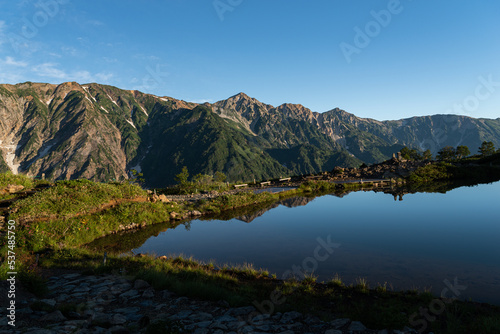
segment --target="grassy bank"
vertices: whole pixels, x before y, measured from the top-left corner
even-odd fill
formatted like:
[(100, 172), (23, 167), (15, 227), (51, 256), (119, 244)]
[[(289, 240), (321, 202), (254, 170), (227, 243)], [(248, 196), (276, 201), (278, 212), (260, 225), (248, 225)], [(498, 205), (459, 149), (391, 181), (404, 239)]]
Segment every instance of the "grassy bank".
[(496, 180), (500, 179), (500, 154), (494, 154), (487, 157), (477, 157), (479, 156), (465, 158), (460, 160), (451, 162), (443, 161), (438, 162), (419, 168), (408, 176), (408, 182), (414, 184), (422, 184), (431, 183), (435, 181), (452, 180), (466, 180), (472, 183), (476, 181), (482, 182), (486, 179)]

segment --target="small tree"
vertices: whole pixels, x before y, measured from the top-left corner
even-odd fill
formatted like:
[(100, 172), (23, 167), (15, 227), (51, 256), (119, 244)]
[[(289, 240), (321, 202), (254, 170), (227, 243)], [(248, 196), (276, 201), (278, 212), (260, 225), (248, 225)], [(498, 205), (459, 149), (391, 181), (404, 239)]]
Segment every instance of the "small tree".
[(217, 171), (214, 178), (215, 182), (219, 182), (221, 183), (226, 181), (226, 175), (224, 173)]
[(406, 160), (421, 160), (422, 158), (421, 154), (415, 149), (410, 149), (407, 147), (403, 147), (400, 151), (402, 158)]
[(423, 152), (423, 154), (422, 159), (425, 160), (432, 160), (433, 158), (433, 156), (430, 150), (431, 149), (427, 149), (427, 150)]
[(404, 147), (400, 150), (401, 156), (402, 158), (406, 160), (410, 160), (411, 158), (411, 151), (408, 147)]
[(138, 172), (136, 169), (132, 169), (131, 171), (130, 169), (131, 177), (129, 182), (133, 184), (135, 184), (142, 185), (145, 181), (145, 179), (143, 177), (143, 173)]
[(183, 187), (188, 185), (189, 174), (188, 170), (186, 166), (183, 166), (181, 173), (177, 174), (174, 179)]
[(456, 156), (460, 159), (469, 156), (471, 153), (468, 147), (463, 145), (459, 145), (461, 146), (457, 146), (456, 151)]
[(456, 149), (451, 146), (448, 146), (444, 147), (438, 152), (437, 159), (440, 160), (451, 160), (455, 158), (456, 156)]
[(213, 177), (209, 175), (199, 173), (193, 177), (193, 182), (199, 185), (208, 185), (212, 183), (213, 179)]
[(491, 155), (495, 153), (495, 149), (494, 145), (491, 141), (487, 142), (488, 141), (483, 141), (483, 142), (479, 148), (479, 151), (482, 156), (487, 156)]

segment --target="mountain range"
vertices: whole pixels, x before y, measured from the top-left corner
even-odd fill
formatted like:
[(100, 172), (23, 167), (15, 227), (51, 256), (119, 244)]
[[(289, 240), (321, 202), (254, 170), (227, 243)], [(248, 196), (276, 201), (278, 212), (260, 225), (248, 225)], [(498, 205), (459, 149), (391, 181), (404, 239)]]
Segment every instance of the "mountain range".
[(186, 165), (191, 174), (214, 174), (217, 170), (225, 173), (231, 182), (259, 180), (331, 170), (336, 166), (350, 167), (380, 162), (389, 158), (405, 146), (422, 150), (430, 149), (433, 154), (445, 146), (467, 145), (474, 154), (483, 141), (492, 141), (497, 148), (500, 143), (500, 119), (479, 119), (457, 115), (435, 115), (388, 121), (361, 118), (337, 108), (323, 113), (314, 112), (299, 104), (283, 104), (276, 107), (261, 102), (242, 93), (218, 102), (198, 104), (95, 83), (81, 85), (75, 82), (69, 82), (58, 85), (28, 82), (15, 85), (0, 84), (0, 170), (37, 176), (44, 174), (50, 179), (86, 178), (101, 181), (129, 179), (132, 168), (142, 172), (147, 186), (163, 187), (174, 183), (174, 177)]

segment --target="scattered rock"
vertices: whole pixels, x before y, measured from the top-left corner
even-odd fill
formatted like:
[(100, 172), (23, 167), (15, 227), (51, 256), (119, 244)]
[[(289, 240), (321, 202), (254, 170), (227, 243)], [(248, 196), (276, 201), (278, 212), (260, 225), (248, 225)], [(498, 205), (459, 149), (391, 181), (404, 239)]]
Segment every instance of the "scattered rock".
[(171, 201), (163, 194), (162, 194), (158, 196), (159, 201), (164, 202), (162, 203), (167, 203)]
[(118, 313), (119, 314), (115, 314), (111, 319), (110, 323), (113, 325), (121, 325), (127, 322), (127, 318), (123, 315)]
[(344, 318), (340, 318), (342, 319), (337, 319), (333, 321), (330, 322), (330, 325), (335, 329), (340, 329), (350, 323), (350, 319)]
[(281, 319), (281, 323), (290, 323), (298, 318), (299, 318), (303, 315), (302, 314), (298, 312), (293, 311), (291, 312), (284, 313)]
[(61, 312), (61, 311), (58, 310), (51, 313), (49, 313), (43, 316), (38, 320), (43, 321), (47, 321), (52, 322), (63, 321), (67, 320)]
[(134, 289), (140, 290), (149, 288), (150, 286), (151, 285), (147, 282), (141, 279), (137, 279), (134, 283)]
[(5, 189), (8, 193), (13, 194), (14, 194), (23, 190), (24, 190), (24, 186), (20, 185), (7, 185), (7, 187)]
[[(191, 300), (185, 297), (177, 297), (169, 290), (157, 291), (144, 280), (129, 281), (123, 276), (114, 275), (92, 276), (83, 276), (78, 273), (49, 278), (48, 285), (50, 292), (45, 299), (38, 300), (34, 298), (23, 308), (17, 310), (25, 321), (23, 329), (27, 333), (144, 333), (154, 326), (161, 332), (176, 332), (205, 334), (268, 333), (291, 334), (295, 333), (324, 334), (360, 333), (364, 334), (385, 333), (369, 330), (360, 322), (347, 319), (339, 319), (326, 323), (317, 317), (297, 312), (266, 314), (259, 313), (254, 306), (231, 308), (227, 302), (212, 302)], [(35, 303), (44, 305), (57, 310), (49, 313), (32, 310), (28, 305)], [(38, 327), (26, 327), (26, 323), (35, 324), (41, 321), (51, 324), (46, 331)], [(68, 303), (74, 304), (76, 309), (63, 314), (58, 308)], [(414, 333), (412, 329), (405, 328), (403, 333)], [(253, 317), (251, 322), (246, 322), (251, 313)], [(0, 329), (0, 334), (5, 333)]]
[(327, 334), (340, 334), (344, 333), (340, 330), (332, 329), (330, 330), (328, 330), (324, 333)]
[(143, 298), (153, 298), (155, 294), (155, 292), (154, 288), (150, 288), (146, 289), (142, 295)]
[(357, 321), (354, 321), (349, 325), (348, 330), (353, 331), (362, 331), (366, 330), (366, 328), (361, 322)]
[(171, 219), (176, 220), (180, 220), (181, 218), (180, 214), (179, 214), (175, 212), (171, 212), (169, 216), (170, 216)]
[(54, 307), (56, 304), (57, 303), (55, 299), (43, 299), (41, 300), (40, 301), (40, 302), (48, 305), (52, 307)]

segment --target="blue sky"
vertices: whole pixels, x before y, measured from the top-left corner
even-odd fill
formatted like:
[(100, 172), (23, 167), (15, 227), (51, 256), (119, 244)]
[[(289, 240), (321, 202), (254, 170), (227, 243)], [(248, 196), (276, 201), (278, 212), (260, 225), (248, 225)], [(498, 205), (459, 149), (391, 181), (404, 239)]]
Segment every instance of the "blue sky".
[(268, 104), (300, 103), (314, 111), (322, 112), (338, 107), (359, 116), (382, 120), (424, 115), (453, 113), (476, 117), (499, 118), (500, 111), (500, 2), (492, 0), (478, 2), (464, 1), (384, 0), (344, 1), (321, 0), (308, 2), (301, 0), (147, 0), (143, 1), (115, 0), (92, 1), (44, 0), (21, 0), (0, 2), (0, 82), (12, 84), (25, 81), (59, 83), (67, 81), (94, 82), (197, 102), (214, 102), (242, 92)]

